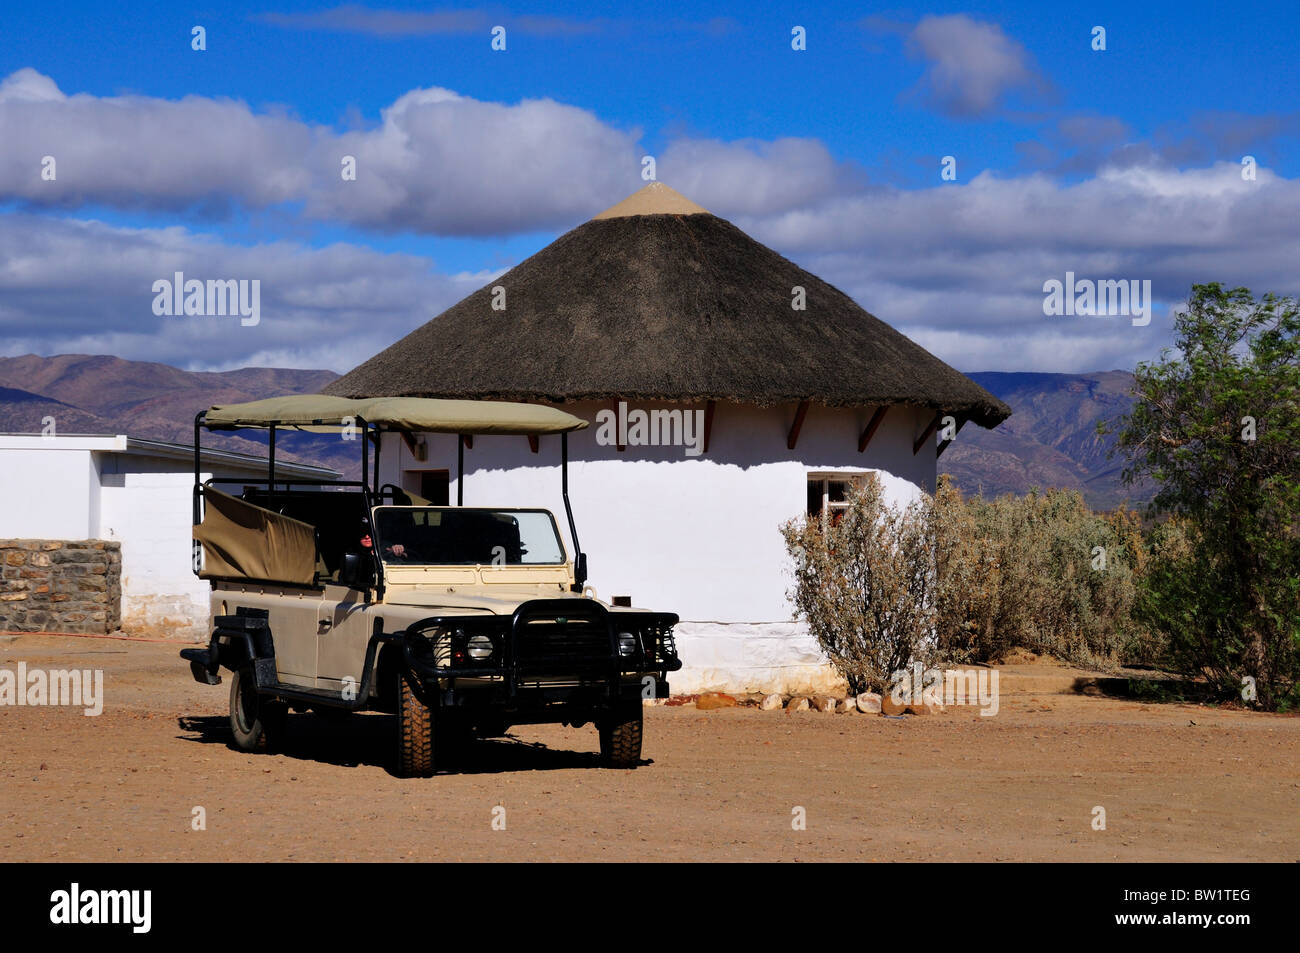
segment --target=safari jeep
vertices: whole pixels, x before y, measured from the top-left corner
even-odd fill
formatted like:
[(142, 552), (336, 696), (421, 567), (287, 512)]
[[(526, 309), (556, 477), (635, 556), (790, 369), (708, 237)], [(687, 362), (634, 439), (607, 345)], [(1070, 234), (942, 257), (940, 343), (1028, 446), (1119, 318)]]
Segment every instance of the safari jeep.
[[(297, 395), (212, 408), (197, 415), (195, 423), (194, 569), (211, 584), (212, 633), (207, 647), (182, 650), (195, 679), (210, 686), (221, 683), (220, 668), (230, 671), (230, 723), (236, 746), (246, 752), (275, 749), (282, 741), (290, 709), (327, 714), (374, 710), (396, 714), (396, 769), (401, 775), (430, 776), (468, 737), (502, 735), (513, 725), (531, 723), (595, 724), (603, 763), (632, 768), (641, 759), (642, 699), (668, 695), (667, 673), (681, 668), (672, 633), (677, 615), (605, 605), (585, 590), (586, 558), (579, 550), (567, 485), (567, 433), (588, 424), (555, 408), (512, 403), (398, 398), (356, 400), (314, 395)], [(567, 552), (552, 512), (536, 508), (435, 506), (392, 485), (378, 486), (380, 432), (561, 435), (563, 495), (574, 554)], [(275, 478), (275, 433), (287, 430), (335, 431), (360, 440), (362, 480), (319, 482)], [(266, 481), (200, 480), (200, 431), (247, 429), (269, 431), (270, 459)], [(463, 449), (457, 483), (459, 503), (463, 498)], [(370, 479), (370, 444), (376, 453)]]

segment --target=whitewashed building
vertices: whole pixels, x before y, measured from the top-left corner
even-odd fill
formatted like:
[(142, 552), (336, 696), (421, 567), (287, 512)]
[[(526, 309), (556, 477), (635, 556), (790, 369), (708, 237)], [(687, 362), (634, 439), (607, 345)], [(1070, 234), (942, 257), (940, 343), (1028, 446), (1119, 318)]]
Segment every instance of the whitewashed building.
[[(208, 635), (208, 583), (195, 577), (191, 568), (193, 450), (189, 446), (122, 435), (62, 435), (0, 434), (0, 535), (0, 539), (119, 541), (121, 548), (122, 629), (127, 634), (146, 637), (202, 638)], [(265, 478), (268, 466), (264, 457), (205, 448), (200, 460), (203, 477)], [(287, 478), (332, 479), (338, 475), (330, 469), (277, 461), (277, 474)]]
[[(569, 435), (570, 496), (593, 587), (601, 598), (679, 614), (678, 641), (685, 667), (673, 680), (674, 692), (832, 690), (837, 680), (786, 598), (793, 579), (779, 526), (788, 519), (836, 506), (854, 476), (875, 472), (898, 504), (933, 490), (941, 439), (969, 421), (993, 428), (1011, 413), (1005, 404), (822, 281), (667, 187), (654, 183), (569, 233), (337, 381), (325, 393), (349, 397), (411, 396), (517, 400), (551, 403), (592, 422), (591, 428)], [(540, 505), (561, 513), (558, 439), (482, 438), (463, 447), (465, 505)], [(434, 434), (410, 443), (388, 434), (380, 454), (380, 477), (434, 501), (457, 499), (458, 437)], [(659, 445), (649, 444), (641, 425), (657, 425)]]

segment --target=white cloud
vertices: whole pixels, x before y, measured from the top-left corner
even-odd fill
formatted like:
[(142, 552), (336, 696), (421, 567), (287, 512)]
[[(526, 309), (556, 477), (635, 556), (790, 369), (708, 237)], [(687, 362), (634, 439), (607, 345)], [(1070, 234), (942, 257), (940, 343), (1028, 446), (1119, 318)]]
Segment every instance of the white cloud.
[(924, 16), (907, 37), (909, 50), (928, 64), (917, 91), (928, 104), (946, 115), (964, 117), (986, 116), (1000, 106), (1010, 92), (1040, 92), (1047, 87), (1027, 50), (1019, 43), (1005, 34), (997, 24), (978, 21), (964, 14)]
[[(832, 283), (945, 360), (964, 369), (1079, 371), (1131, 367), (1139, 360), (1154, 358), (1170, 342), (1167, 310), (1183, 301), (1194, 283), (1211, 281), (1300, 296), (1300, 236), (1292, 224), (1300, 218), (1300, 183), (1260, 168), (1257, 181), (1244, 182), (1237, 163), (1224, 162), (1205, 168), (1180, 171), (1164, 167), (1111, 168), (1095, 178), (1069, 186), (1042, 174), (1005, 179), (983, 173), (968, 184), (919, 190), (869, 189), (780, 214), (736, 217), (738, 226)], [(1157, 307), (1150, 326), (1134, 327), (1126, 317), (1048, 318), (1042, 314), (1042, 283), (1069, 270), (1081, 278), (1151, 280)]]
[[(1300, 238), (1292, 225), (1300, 216), (1300, 183), (1261, 168), (1256, 182), (1242, 182), (1238, 165), (1224, 162), (1204, 169), (1124, 168), (1069, 186), (1041, 174), (1005, 179), (986, 174), (965, 185), (910, 191), (880, 188), (813, 196), (800, 208), (788, 209), (780, 190), (765, 204), (724, 188), (701, 198), (716, 212), (853, 296), (868, 309), (960, 369), (1080, 371), (1131, 367), (1169, 343), (1168, 309), (1184, 300), (1193, 282), (1214, 281), (1300, 295)], [(129, 229), (29, 214), (0, 217), (0, 335), (5, 353), (113, 353), (189, 366), (276, 365), (349, 369), (495, 276), (438, 274), (429, 260), (342, 244), (315, 250), (286, 241), (244, 248), (179, 228)], [(179, 269), (192, 277), (262, 278), (264, 320), (257, 328), (242, 328), (233, 320), (153, 317), (151, 283)], [(1150, 327), (1134, 327), (1126, 317), (1048, 318), (1042, 314), (1042, 283), (1069, 270), (1081, 277), (1151, 279), (1157, 307)], [(762, 156), (709, 148), (706, 154), (748, 167)], [(725, 164), (702, 172), (701, 182), (728, 182)]]
[[(1256, 181), (1243, 181), (1236, 161), (1179, 170), (1133, 141), (1126, 127), (1100, 119), (1067, 126), (1071, 141), (1132, 146), (1125, 159), (1071, 183), (1043, 172), (1004, 177), (985, 172), (963, 183), (910, 190), (872, 185), (859, 166), (836, 159), (818, 140), (670, 140), (658, 157), (663, 181), (841, 288), (875, 313), (961, 369), (1089, 370), (1132, 366), (1169, 343), (1166, 310), (1184, 299), (1194, 282), (1215, 281), (1285, 294), (1299, 294), (1300, 185), (1260, 165)], [(641, 186), (637, 133), (617, 130), (589, 111), (540, 98), (511, 105), (479, 101), (439, 87), (410, 91), (387, 108), (375, 128), (341, 133), (225, 99), (65, 96), (52, 81), (31, 69), (0, 81), (0, 138), (18, 145), (0, 154), (0, 195), (36, 208), (98, 203), (127, 207), (229, 202), (251, 208), (290, 203), (310, 219), (441, 234), (499, 234), (567, 229)], [(90, 351), (206, 367), (250, 363), (350, 368), (488, 281), (491, 275), (440, 275), (428, 259), (345, 245), (316, 249), (286, 241), (245, 248), (181, 228), (129, 229), (27, 212), (0, 217), (0, 345), (6, 353)], [(207, 319), (154, 318), (150, 284), (178, 270), (196, 277), (262, 278), (264, 322), (254, 329)], [(1080, 277), (1151, 279), (1158, 305), (1150, 327), (1136, 329), (1125, 318), (1047, 318), (1042, 314), (1043, 282), (1068, 271)], [(39, 156), (58, 155), (58, 182), (40, 181)], [(341, 181), (339, 157), (357, 156), (358, 181)]]
[[(300, 158), (312, 149), (317, 133), (299, 121), (272, 114), (254, 115), (244, 103), (193, 96), (174, 101), (138, 96), (103, 98), (82, 94), (64, 96), (50, 80), (32, 70), (20, 70), (0, 83), (0, 140), (8, 145), (0, 154), (0, 199), (17, 199), (35, 206), (72, 207), (88, 202), (126, 208), (177, 208), (217, 199), (264, 206), (299, 198), (311, 184)], [(55, 159), (55, 180), (42, 178), (42, 159), (48, 155)]]
[(0, 82), (0, 103), (13, 102), (59, 102), (67, 99), (52, 79), (31, 68), (21, 68)]
[[(405, 94), (384, 111), (379, 128), (332, 137), (317, 150), (320, 167), (306, 207), (311, 216), (337, 218), (367, 226), (464, 235), (503, 234), (574, 225), (633, 191), (639, 183), (638, 133), (615, 130), (588, 111), (547, 99), (525, 100), (515, 105), (481, 102), (444, 89), (422, 89)], [(359, 168), (356, 182), (344, 182), (339, 173), (341, 155), (354, 154)]]
[(858, 188), (864, 179), (859, 171), (834, 159), (823, 143), (813, 139), (785, 138), (770, 142), (749, 139), (726, 142), (716, 140), (684, 139), (670, 141), (658, 164), (658, 175), (674, 188), (711, 210), (725, 208), (729, 214), (772, 214), (797, 209)]
[[(621, 198), (639, 184), (639, 132), (616, 130), (588, 111), (543, 98), (510, 105), (480, 101), (438, 88), (409, 91), (386, 109), (376, 128), (342, 133), (275, 112), (256, 112), (240, 101), (192, 96), (175, 101), (143, 96), (99, 97), (83, 94), (64, 96), (50, 78), (26, 68), (0, 82), (0, 141), (13, 144), (0, 153), (0, 200), (16, 200), (33, 207), (67, 208), (98, 203), (117, 208), (175, 210), (232, 203), (255, 209), (302, 202), (309, 216), (384, 229), (407, 229), (439, 235), (489, 235), (570, 226)], [(345, 181), (341, 174), (344, 155), (357, 157), (356, 181)], [(55, 158), (56, 179), (41, 177), (43, 156)]]
[(542, 37), (572, 37), (611, 33), (642, 35), (646, 33), (699, 33), (718, 35), (733, 31), (738, 26), (731, 17), (715, 17), (701, 21), (664, 17), (630, 20), (599, 17), (589, 19), (537, 14), (512, 14), (502, 9), (447, 9), (432, 11), (395, 10), (348, 4), (324, 10), (292, 13), (272, 12), (255, 15), (256, 21), (292, 30), (337, 32), (379, 37), (406, 37), (440, 35), (478, 35), (486, 37), (493, 25), (504, 25), (511, 34)]
[(486, 33), (492, 22), (486, 11), (475, 10), (404, 11), (376, 9), (350, 4), (320, 11), (285, 13), (273, 12), (257, 15), (254, 20), (289, 29), (351, 33), (376, 36), (413, 36), (447, 34)]
[[(493, 278), (491, 274), (438, 274), (427, 259), (340, 244), (317, 249), (286, 241), (250, 246), (230, 245), (181, 228), (129, 229), (92, 222), (21, 214), (0, 216), (0, 351), (7, 357), (26, 353), (103, 353), (196, 368), (254, 365), (349, 369)], [(242, 327), (238, 317), (155, 316), (153, 312), (153, 281), (170, 278), (178, 271), (195, 279), (260, 279), (262, 320), (256, 326)]]

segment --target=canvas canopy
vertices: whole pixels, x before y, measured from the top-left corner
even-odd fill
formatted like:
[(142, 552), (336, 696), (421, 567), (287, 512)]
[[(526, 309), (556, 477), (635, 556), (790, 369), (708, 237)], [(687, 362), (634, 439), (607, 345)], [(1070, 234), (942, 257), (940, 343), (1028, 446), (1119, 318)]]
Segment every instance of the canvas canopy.
[(287, 395), (238, 404), (214, 406), (205, 413), (204, 422), (209, 429), (228, 429), (271, 426), (333, 431), (350, 424), (359, 425), (360, 421), (383, 430), (464, 434), (535, 435), (556, 434), (582, 429), (588, 426), (588, 422), (552, 407), (514, 402), (394, 397), (353, 399), (324, 395)]
[(202, 492), (206, 504), (202, 524), (194, 527), (193, 535), (203, 546), (204, 564), (200, 578), (248, 579), (310, 586), (315, 581), (316, 559), (315, 531), (311, 525), (257, 506), (206, 486)]

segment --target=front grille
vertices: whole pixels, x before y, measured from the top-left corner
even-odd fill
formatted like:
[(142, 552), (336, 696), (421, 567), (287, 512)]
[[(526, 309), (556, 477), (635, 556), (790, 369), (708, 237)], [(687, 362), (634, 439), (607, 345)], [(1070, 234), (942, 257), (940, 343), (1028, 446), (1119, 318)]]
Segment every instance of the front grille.
[(608, 626), (604, 621), (587, 618), (567, 618), (562, 621), (551, 618), (526, 620), (516, 629), (515, 658), (518, 665), (531, 667), (539, 662), (559, 660), (577, 662), (604, 663), (612, 657)]

